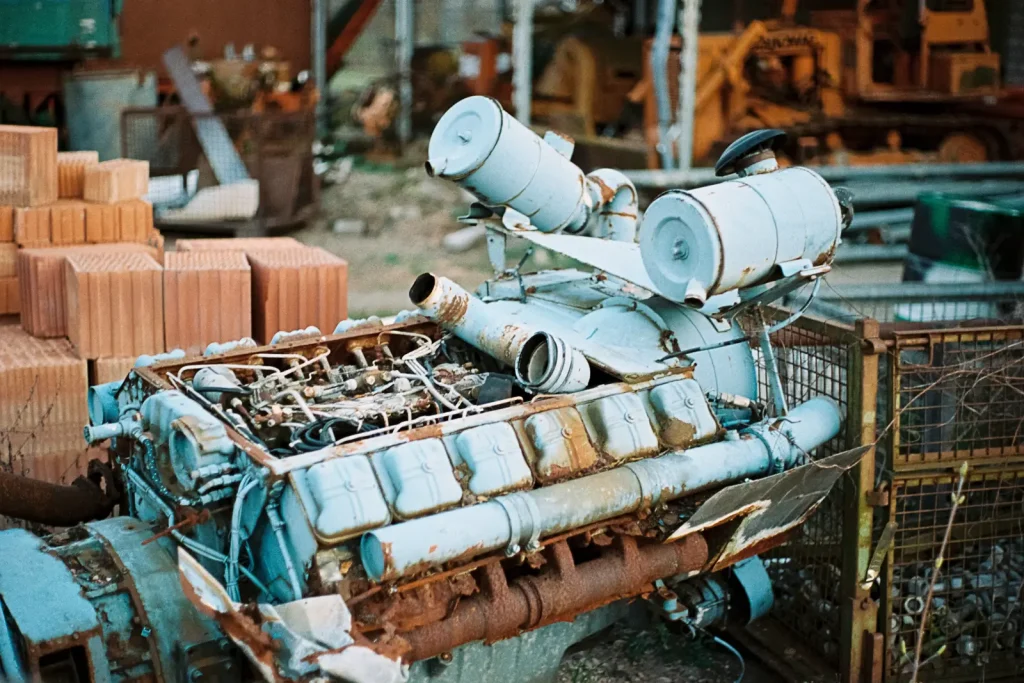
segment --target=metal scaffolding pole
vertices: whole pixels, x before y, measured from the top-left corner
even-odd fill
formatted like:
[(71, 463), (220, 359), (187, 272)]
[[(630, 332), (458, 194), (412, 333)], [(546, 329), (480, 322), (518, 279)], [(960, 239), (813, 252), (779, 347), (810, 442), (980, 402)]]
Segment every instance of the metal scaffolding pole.
[(314, 83), (319, 95), (316, 110), (317, 127), (320, 134), (326, 133), (327, 123), (327, 81), (326, 56), (327, 4), (328, 0), (313, 0), (311, 16), (311, 46), (312, 51), (311, 60)]
[(672, 126), (672, 113), (668, 82), (668, 63), (671, 47), (671, 39), (676, 17), (676, 0), (659, 0), (654, 39), (650, 55), (655, 97), (657, 107), (658, 141), (656, 146), (663, 169), (670, 170), (674, 169), (674, 157), (670, 131)]
[(412, 113), (413, 103), (412, 80), (412, 61), (415, 44), (415, 21), (413, 0), (396, 0), (395, 27), (397, 68), (399, 76), (399, 103), (400, 107), (397, 131), (400, 142), (404, 145), (410, 142), (412, 135)]
[(692, 166), (694, 126), (695, 122), (696, 86), (700, 13), (700, 0), (682, 0), (679, 19), (680, 33), (682, 41), (680, 57), (679, 96), (677, 120), (678, 134), (678, 169), (689, 170)]
[(516, 0), (516, 12), (513, 36), (513, 102), (516, 118), (526, 126), (530, 126), (532, 95), (532, 64), (534, 0)]

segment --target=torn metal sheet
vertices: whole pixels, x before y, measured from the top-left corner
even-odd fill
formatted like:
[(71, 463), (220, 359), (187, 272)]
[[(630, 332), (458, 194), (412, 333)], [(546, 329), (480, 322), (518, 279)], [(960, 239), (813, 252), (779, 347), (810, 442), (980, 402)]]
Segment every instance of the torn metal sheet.
[(854, 466), (870, 448), (858, 447), (761, 480), (736, 484), (723, 489), (712, 496), (677, 530), (665, 542), (672, 542), (695, 532), (705, 532), (729, 524), (735, 525), (728, 537), (713, 554), (707, 570), (717, 571), (761, 551), (761, 546), (772, 539), (785, 534), (802, 524), (824, 499), (842, 474)]
[(326, 675), (328, 679), (358, 683), (403, 683), (408, 680), (408, 666), (355, 643), (350, 633), (352, 621), (348, 608), (340, 595), (326, 595), (278, 605), (258, 604), (258, 619), (230, 599), (224, 587), (189, 554), (179, 548), (178, 560), (181, 584), (186, 596), (204, 614), (214, 619), (243, 652), (267, 683), (274, 683)]

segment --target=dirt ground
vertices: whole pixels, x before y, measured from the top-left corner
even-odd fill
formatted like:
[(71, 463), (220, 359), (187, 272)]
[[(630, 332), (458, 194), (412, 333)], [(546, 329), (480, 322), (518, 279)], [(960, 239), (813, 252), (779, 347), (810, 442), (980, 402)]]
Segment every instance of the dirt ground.
[(782, 683), (780, 679), (767, 670), (749, 655), (740, 652), (743, 661), (706, 635), (700, 635), (696, 640), (672, 631), (664, 625), (644, 630), (636, 630), (624, 625), (616, 625), (607, 632), (598, 644), (583, 651), (567, 655), (559, 670), (557, 683), (737, 683)]
[[(456, 218), (468, 209), (469, 197), (454, 184), (428, 177), (420, 166), (403, 170), (361, 168), (353, 171), (344, 183), (325, 188), (322, 194), (321, 218), (293, 235), (305, 243), (322, 247), (345, 258), (349, 264), (349, 309), (351, 317), (391, 314), (411, 306), (406, 292), (416, 276), (429, 270), (451, 278), (472, 289), (478, 285), (491, 273), (483, 245), (461, 254), (449, 254), (440, 246), (444, 235), (461, 227)], [(336, 218), (366, 221), (366, 234), (336, 234), (330, 229)]]

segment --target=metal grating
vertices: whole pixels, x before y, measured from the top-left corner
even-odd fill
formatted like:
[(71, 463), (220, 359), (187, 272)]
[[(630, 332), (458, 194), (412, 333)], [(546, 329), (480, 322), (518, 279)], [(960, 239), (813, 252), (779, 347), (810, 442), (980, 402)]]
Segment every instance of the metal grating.
[[(840, 321), (851, 322), (867, 316), (881, 322), (945, 323), (968, 320), (1003, 321), (1018, 321), (1024, 319), (1024, 282), (964, 283), (941, 283), (899, 282), (880, 285), (826, 285), (821, 287), (810, 308), (816, 314)], [(799, 303), (799, 295), (791, 303)]]
[[(777, 621), (793, 631), (829, 664), (838, 665), (840, 629), (840, 575), (842, 564), (843, 486), (837, 486), (795, 536), (787, 544), (768, 553), (764, 558), (775, 588), (776, 598), (773, 614)], [(788, 405), (795, 405), (816, 396), (826, 396), (835, 400), (846, 410), (848, 406), (847, 376), (853, 333), (850, 328), (805, 318), (773, 335), (772, 342)], [(831, 442), (816, 450), (812, 457), (823, 457), (843, 451), (847, 446), (845, 431)], [(770, 402), (767, 374), (763, 360), (757, 350), (759, 389), (762, 400)], [(781, 312), (773, 318), (780, 319)]]
[(894, 413), (879, 422), (881, 429), (892, 423), (893, 469), (922, 468), (947, 463), (990, 461), (1005, 463), (1010, 459), (1024, 459), (1024, 328), (1017, 326), (921, 332), (899, 331), (893, 333), (894, 343), (889, 360), (892, 381), (889, 393)]
[[(919, 681), (975, 681), (1024, 676), (1024, 615), (1022, 611), (1024, 564), (1024, 470), (969, 473), (963, 490), (964, 499), (952, 519), (950, 541), (936, 582), (923, 639)], [(959, 476), (954, 473), (894, 481), (890, 510), (898, 529), (891, 554), (890, 596), (885, 629), (889, 652), (887, 681), (910, 681), (914, 649), (921, 634), (921, 616), (937, 553), (952, 515), (952, 498)]]

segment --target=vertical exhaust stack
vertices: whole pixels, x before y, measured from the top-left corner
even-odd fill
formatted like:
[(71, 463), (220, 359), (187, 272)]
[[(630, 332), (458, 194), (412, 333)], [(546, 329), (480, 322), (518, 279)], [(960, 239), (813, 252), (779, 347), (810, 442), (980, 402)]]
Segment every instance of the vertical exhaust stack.
[(490, 204), (507, 206), (528, 217), (532, 226), (542, 232), (588, 233), (598, 237), (631, 242), (635, 240), (637, 220), (637, 192), (625, 174), (609, 169), (602, 169), (586, 176), (570, 159), (574, 144), (570, 138), (549, 131), (543, 139), (503, 110), (496, 100), (481, 95), (460, 100), (444, 114), (431, 134), (426, 172), (455, 182)]

